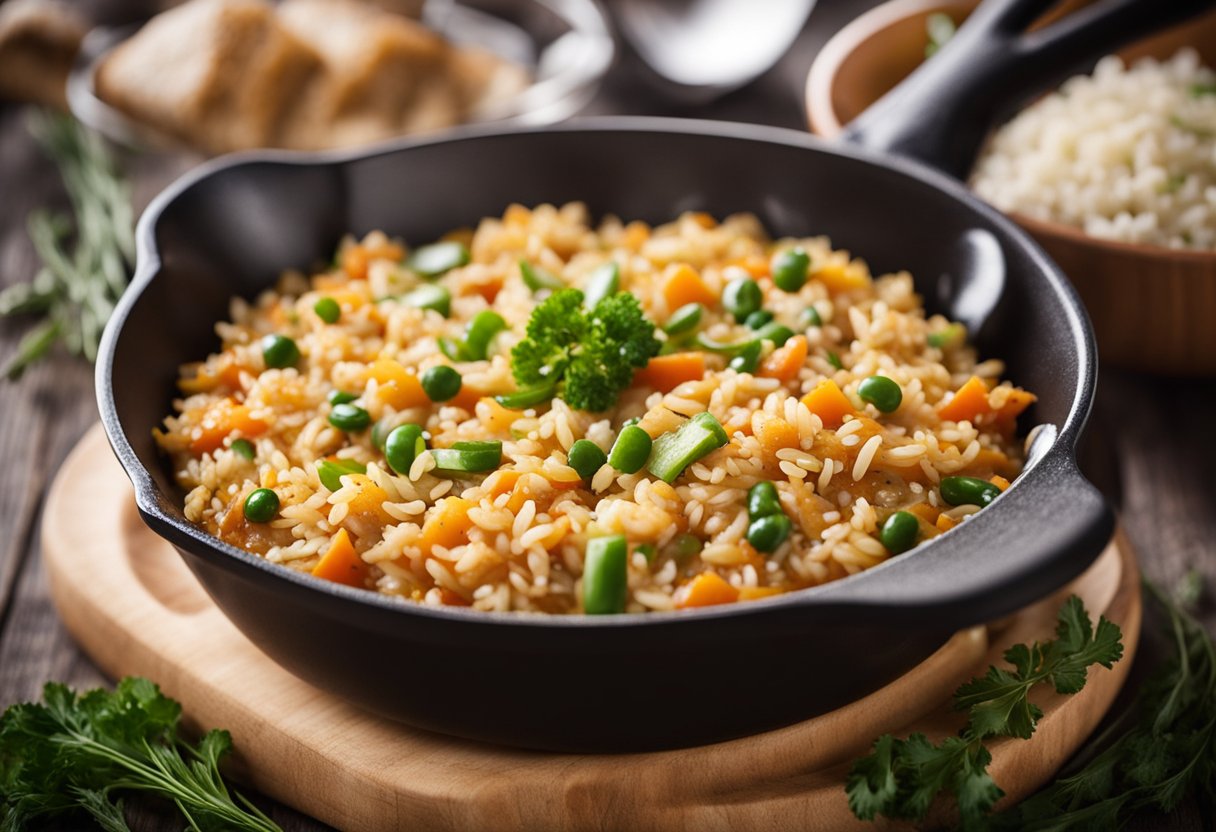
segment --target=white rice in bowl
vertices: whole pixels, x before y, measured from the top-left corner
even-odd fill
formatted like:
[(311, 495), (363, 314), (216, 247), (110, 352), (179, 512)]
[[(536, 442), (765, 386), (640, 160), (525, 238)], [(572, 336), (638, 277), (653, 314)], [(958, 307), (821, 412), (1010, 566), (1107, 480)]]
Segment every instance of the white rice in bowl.
[(1101, 59), (1092, 75), (1072, 77), (1057, 91), (1033, 103), (997, 131), (976, 164), (970, 184), (979, 195), (1002, 210), (1079, 228), (1091, 236), (1129, 243), (1207, 250), (1216, 249), (1216, 72), (1201, 65), (1196, 51), (1185, 48), (1163, 63), (1147, 57), (1128, 68), (1116, 55)]

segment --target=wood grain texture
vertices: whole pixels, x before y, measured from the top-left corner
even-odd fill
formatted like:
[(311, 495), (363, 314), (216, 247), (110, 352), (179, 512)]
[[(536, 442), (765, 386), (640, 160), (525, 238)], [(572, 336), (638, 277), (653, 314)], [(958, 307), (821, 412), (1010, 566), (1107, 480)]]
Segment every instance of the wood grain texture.
[(199, 722), (228, 726), (237, 736), (257, 739), (241, 746), (245, 773), (259, 790), (349, 830), (564, 829), (694, 829), (772, 830), (787, 822), (806, 830), (865, 829), (849, 812), (842, 788), (848, 765), (880, 733), (922, 731), (937, 738), (957, 731), (962, 719), (947, 706), (955, 687), (996, 661), (1011, 644), (1051, 638), (1061, 600), (1075, 591), (1093, 614), (1104, 613), (1125, 629), (1125, 658), (1110, 671), (1095, 670), (1083, 692), (1075, 696), (1045, 695), (1037, 700), (1045, 713), (1032, 742), (994, 741), (991, 772), (1013, 801), (1035, 790), (1077, 749), (1114, 700), (1135, 654), (1140, 622), (1139, 578), (1134, 559), (1122, 536), (1078, 581), (987, 631), (980, 627), (959, 633), (925, 662), (885, 688), (836, 711), (787, 728), (716, 745), (657, 753), (618, 755), (568, 755), (518, 751), (435, 735), (377, 718), (303, 683), (272, 663), (213, 606), (173, 548), (146, 528), (135, 509), (125, 477), (98, 426), (91, 430), (64, 464), (47, 498), (42, 549), (54, 600), (67, 629), (110, 676), (141, 675), (156, 679)]

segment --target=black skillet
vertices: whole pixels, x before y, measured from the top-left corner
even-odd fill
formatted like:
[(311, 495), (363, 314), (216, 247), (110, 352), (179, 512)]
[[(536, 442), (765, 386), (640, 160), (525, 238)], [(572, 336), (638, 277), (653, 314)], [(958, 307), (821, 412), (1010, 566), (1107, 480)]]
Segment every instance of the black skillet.
[[(1028, 236), (953, 180), (915, 162), (768, 127), (619, 117), (537, 130), (472, 131), (360, 153), (316, 156), (264, 153), (214, 162), (185, 177), (157, 198), (140, 220), (137, 276), (106, 330), (96, 371), (100, 409), (109, 439), (134, 485), (139, 510), (150, 527), (174, 544), (217, 604), (269, 656), (305, 680), (386, 716), (445, 733), (504, 744), (561, 751), (628, 751), (711, 742), (788, 724), (868, 693), (918, 663), (957, 629), (1007, 614), (1065, 583), (1088, 565), (1110, 537), (1112, 518), (1104, 499), (1077, 471), (1073, 452), (1092, 402), (1097, 368), (1092, 332), (1071, 286)], [(152, 430), (170, 410), (177, 367), (216, 348), (213, 323), (226, 316), (229, 296), (257, 294), (285, 267), (304, 268), (328, 258), (341, 234), (380, 228), (419, 244), (518, 202), (530, 204), (584, 200), (593, 212), (661, 222), (693, 208), (718, 216), (752, 210), (775, 235), (823, 234), (867, 259), (876, 272), (909, 268), (929, 308), (966, 322), (982, 355), (1005, 359), (1010, 377), (1039, 396), (1023, 427), (1040, 426), (1025, 473), (981, 515), (914, 551), (851, 578), (763, 601), (683, 612), (592, 617), (486, 613), (415, 605), (298, 574), (215, 540), (183, 518), (181, 492), (152, 440)]]

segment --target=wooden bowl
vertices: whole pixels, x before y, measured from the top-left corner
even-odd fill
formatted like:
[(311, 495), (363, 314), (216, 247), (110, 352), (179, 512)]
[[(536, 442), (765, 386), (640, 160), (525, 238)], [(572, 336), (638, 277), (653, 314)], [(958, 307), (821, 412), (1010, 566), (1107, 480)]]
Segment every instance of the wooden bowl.
[[(1185, 375), (1216, 375), (1216, 252), (1184, 250), (1109, 241), (1091, 237), (1074, 227), (1037, 220), (1014, 213), (1012, 217), (1048, 251), (1074, 283), (1092, 318), (1102, 358), (1117, 366), (1157, 373)], [(857, 18), (826, 43), (813, 64), (806, 84), (806, 104), (811, 130), (824, 137), (835, 137), (848, 122), (923, 63), (927, 16), (941, 11), (960, 24), (978, 3), (973, 0), (892, 0)], [(1126, 61), (1148, 56), (1167, 58), (1184, 45), (1194, 47), (1208, 66), (1216, 66), (1216, 13), (1211, 13), (1142, 41), (1118, 52)]]

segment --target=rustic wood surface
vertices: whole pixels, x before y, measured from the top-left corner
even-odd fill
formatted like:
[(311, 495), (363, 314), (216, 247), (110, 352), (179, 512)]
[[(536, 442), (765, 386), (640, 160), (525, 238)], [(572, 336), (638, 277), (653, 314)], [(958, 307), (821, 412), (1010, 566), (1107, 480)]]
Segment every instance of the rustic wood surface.
[[(1103, 369), (1086, 467), (1121, 509), (1123, 522), (1148, 577), (1170, 588), (1192, 569), (1201, 572), (1206, 587), (1200, 613), (1211, 630), (1216, 631), (1216, 607), (1211, 598), (1216, 572), (1216, 507), (1211, 472), (1216, 471), (1216, 436), (1211, 427), (1216, 405), (1216, 381), (1174, 380)], [(36, 697), (44, 681), (54, 679), (85, 687), (106, 683), (105, 677), (75, 646), (52, 609), (40, 556), (39, 521), (47, 486), (62, 460), (96, 418), (90, 366), (59, 355), (33, 369), (19, 383), (0, 382), (0, 457), (5, 463), (0, 482), (0, 705)], [(627, 55), (590, 109), (595, 113), (630, 112), (757, 121), (799, 128), (803, 125), (801, 95), (807, 69), (821, 43), (852, 16), (874, 4), (874, 0), (822, 0), (792, 51), (779, 65), (753, 85), (707, 107), (674, 106), (654, 96), (643, 83), (633, 61)], [(25, 216), (35, 206), (65, 204), (57, 176), (27, 134), (23, 109), (0, 103), (0, 285), (31, 277), (37, 264), (25, 230)], [(143, 204), (183, 162), (141, 159), (131, 163), (137, 178), (137, 201)], [(1167, 818), (1143, 818), (1134, 829), (1211, 830), (1215, 821), (1190, 804)], [(129, 814), (135, 830), (178, 829), (181, 823), (161, 807), (140, 801)], [(326, 829), (322, 824), (266, 800), (267, 811), (289, 832)], [(11, 357), (24, 326), (0, 321), (0, 365)], [(1147, 636), (1132, 677), (1154, 660), (1153, 639)]]

